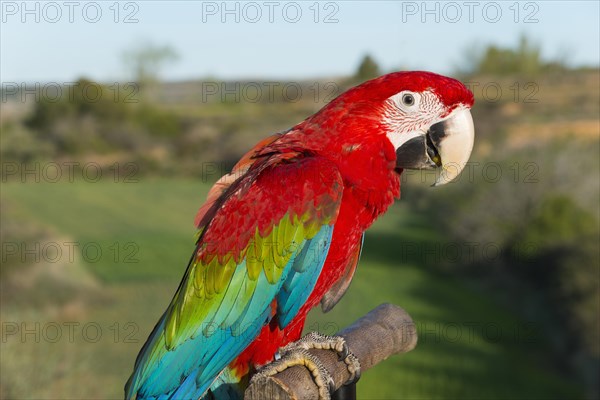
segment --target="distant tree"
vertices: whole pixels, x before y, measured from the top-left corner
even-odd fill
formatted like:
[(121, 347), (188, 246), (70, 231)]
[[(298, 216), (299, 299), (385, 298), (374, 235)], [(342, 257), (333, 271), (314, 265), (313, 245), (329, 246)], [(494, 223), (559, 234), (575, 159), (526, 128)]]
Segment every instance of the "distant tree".
[(151, 42), (146, 42), (135, 46), (123, 53), (123, 59), (126, 66), (130, 71), (131, 74), (141, 86), (150, 85), (158, 81), (160, 72), (164, 65), (178, 60), (179, 57), (176, 51), (169, 45), (158, 45)]
[(365, 55), (362, 60), (355, 74), (355, 79), (358, 81), (365, 81), (371, 79), (380, 75), (380, 69), (378, 65), (373, 58), (369, 55)]
[(559, 59), (555, 60), (544, 61), (541, 56), (541, 46), (531, 41), (525, 34), (520, 36), (518, 44), (515, 48), (505, 48), (494, 45), (490, 45), (484, 49), (471, 46), (466, 52), (465, 59), (469, 60), (469, 64), (462, 68), (464, 73), (475, 73), (501, 75), (516, 74), (524, 74), (533, 75), (548, 71), (566, 69), (564, 60)]
[(489, 46), (479, 61), (478, 70), (483, 73), (501, 74), (504, 73), (527, 73), (534, 74), (540, 72), (543, 63), (540, 57), (540, 46), (532, 43), (524, 34), (520, 38), (518, 47), (515, 49), (501, 48), (494, 46)]

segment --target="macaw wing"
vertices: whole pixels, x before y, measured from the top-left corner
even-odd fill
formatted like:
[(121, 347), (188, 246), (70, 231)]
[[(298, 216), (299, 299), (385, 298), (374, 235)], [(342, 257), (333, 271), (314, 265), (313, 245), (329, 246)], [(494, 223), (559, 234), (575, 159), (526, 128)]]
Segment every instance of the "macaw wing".
[[(253, 165), (244, 175), (229, 186), (203, 217), (202, 232), (184, 277), (169, 307), (155, 328), (137, 359), (134, 373), (126, 387), (127, 397), (140, 399), (165, 398), (197, 398), (203, 395), (220, 372), (256, 338), (262, 328), (276, 313), (281, 322), (289, 322), (313, 289), (326, 257), (342, 197), (342, 180), (334, 165), (324, 159), (282, 155), (263, 160)], [(287, 283), (288, 291), (281, 290)]]
[(321, 306), (324, 313), (329, 312), (341, 299), (346, 292), (351, 282), (359, 260), (362, 252), (365, 234), (363, 233), (360, 240), (351, 256), (348, 260), (342, 276), (325, 294), (321, 300)]

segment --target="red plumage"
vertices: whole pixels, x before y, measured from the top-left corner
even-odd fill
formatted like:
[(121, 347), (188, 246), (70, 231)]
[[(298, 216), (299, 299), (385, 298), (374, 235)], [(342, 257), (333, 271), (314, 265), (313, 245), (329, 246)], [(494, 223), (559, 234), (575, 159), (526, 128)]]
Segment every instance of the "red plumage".
[[(444, 162), (467, 162), (473, 143), (472, 120), (467, 110), (473, 105), (473, 94), (459, 81), (428, 72), (397, 72), (366, 82), (342, 94), (312, 116), (285, 132), (264, 139), (245, 155), (230, 173), (221, 178), (209, 192), (207, 200), (198, 212), (195, 222), (201, 232), (194, 256), (169, 307), (138, 356), (134, 372), (126, 387), (127, 398), (155, 398), (160, 395), (197, 397), (226, 383), (244, 383), (254, 369), (271, 361), (279, 348), (300, 337), (308, 312), (320, 302), (327, 311), (339, 300), (347, 288), (358, 262), (364, 232), (400, 195), (400, 168), (444, 167)], [(293, 238), (299, 237), (304, 246), (293, 251), (304, 254), (293, 261), (263, 242), (267, 238), (281, 244), (290, 232)], [(201, 329), (203, 323), (220, 325), (222, 335), (210, 335)], [(251, 333), (245, 338), (237, 334), (238, 322), (258, 323), (245, 330)], [(289, 228), (284, 218), (300, 221), (297, 227)], [(274, 269), (291, 271), (275, 278)], [(251, 250), (262, 257), (250, 258)], [(448, 124), (448, 133), (438, 124)], [(284, 247), (286, 254), (291, 254), (291, 247)]]
[[(251, 366), (261, 365), (271, 361), (275, 352), (282, 346), (300, 337), (308, 313), (340, 279), (352, 279), (352, 272), (348, 276), (344, 274), (347, 268), (354, 269), (358, 251), (361, 245), (363, 232), (381, 215), (400, 194), (399, 174), (394, 171), (396, 155), (382, 128), (381, 116), (387, 99), (402, 90), (420, 92), (428, 89), (436, 93), (446, 108), (445, 116), (460, 105), (470, 107), (473, 103), (473, 94), (456, 80), (428, 72), (398, 72), (382, 76), (347, 91), (319, 111), (284, 134), (270, 137), (261, 142), (240, 161), (232, 173), (237, 175), (246, 168), (249, 174), (261, 168), (264, 162), (271, 162), (273, 154), (281, 154), (283, 158), (299, 153), (327, 159), (334, 162), (341, 174), (344, 181), (343, 197), (332, 240), (330, 250), (315, 288), (307, 301), (290, 324), (283, 330), (279, 330), (276, 318), (263, 328), (258, 338), (230, 364), (240, 373), (245, 374)], [(291, 194), (282, 193), (282, 202), (287, 203), (285, 197)]]
[[(307, 301), (290, 324), (283, 330), (278, 329), (276, 318), (263, 328), (258, 338), (241, 354), (230, 365), (244, 375), (250, 366), (261, 365), (271, 361), (278, 348), (300, 337), (307, 314), (340, 279), (351, 279), (352, 274), (345, 276), (346, 267), (353, 257), (358, 261), (357, 253), (361, 244), (363, 232), (381, 215), (400, 194), (399, 174), (394, 171), (396, 156), (393, 147), (385, 135), (381, 119), (385, 102), (389, 97), (402, 90), (421, 91), (428, 89), (437, 94), (446, 108), (446, 115), (459, 105), (472, 106), (473, 94), (456, 80), (427, 72), (397, 72), (369, 81), (344, 93), (315, 114), (293, 128), (285, 134), (271, 137), (261, 143), (242, 159), (236, 168), (253, 161), (252, 168), (260, 168), (261, 157), (275, 153), (287, 154), (292, 151), (324, 158), (334, 162), (343, 177), (344, 183), (343, 199), (335, 227), (330, 250), (315, 288)], [(286, 194), (282, 193), (283, 202)]]

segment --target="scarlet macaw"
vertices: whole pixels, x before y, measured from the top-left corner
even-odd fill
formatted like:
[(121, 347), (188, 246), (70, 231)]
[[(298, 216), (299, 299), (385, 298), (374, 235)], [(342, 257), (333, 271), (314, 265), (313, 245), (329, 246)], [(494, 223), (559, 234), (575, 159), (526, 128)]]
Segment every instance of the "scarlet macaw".
[[(474, 101), (472, 93), (458, 80), (427, 72), (395, 72), (366, 82), (343, 93), (316, 113), (287, 131), (265, 139), (244, 156), (233, 169), (213, 186), (194, 220), (200, 231), (196, 247), (179, 288), (139, 354), (124, 393), (127, 399), (158, 399), (241, 398), (250, 377), (261, 366), (270, 362), (280, 348), (299, 339), (309, 310), (320, 303), (324, 311), (330, 310), (340, 299), (348, 287), (359, 259), (364, 232), (400, 195), (400, 175), (403, 169), (443, 168), (435, 185), (444, 184), (457, 176), (469, 158), (474, 138), (473, 122), (469, 111)], [(339, 342), (339, 338), (315, 335), (305, 341), (328, 342), (348, 357), (352, 374), (357, 375), (359, 367)], [(329, 396), (320, 380), (322, 397)]]

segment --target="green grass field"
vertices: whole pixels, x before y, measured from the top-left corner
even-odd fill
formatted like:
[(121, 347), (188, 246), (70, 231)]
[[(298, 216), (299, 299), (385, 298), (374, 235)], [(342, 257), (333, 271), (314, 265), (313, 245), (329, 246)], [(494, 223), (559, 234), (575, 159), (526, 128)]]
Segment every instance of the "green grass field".
[[(11, 336), (2, 344), (2, 385), (13, 398), (119, 398), (138, 351), (171, 297), (186, 266), (194, 244), (193, 218), (209, 186), (197, 181), (177, 179), (149, 179), (134, 183), (96, 183), (24, 184), (12, 183), (3, 185), (1, 199), (10, 206), (11, 214), (50, 228), (62, 237), (69, 237), (81, 244), (96, 243), (103, 251), (98, 260), (81, 261), (99, 280), (106, 299), (86, 303), (79, 312), (37, 310), (3, 304), (2, 321), (35, 323), (76, 321), (82, 325), (91, 322), (98, 323), (104, 333), (98, 342), (84, 340), (78, 332), (73, 342), (65, 339), (52, 343)], [(420, 267), (415, 260), (398, 253), (399, 244), (409, 242), (418, 244), (436, 240), (440, 234), (430, 230), (418, 216), (409, 215), (399, 202), (367, 233), (362, 261), (349, 292), (332, 312), (323, 315), (318, 309), (312, 312), (306, 328), (331, 333), (345, 326), (383, 302), (394, 303), (406, 309), (416, 322), (420, 338), (416, 349), (406, 355), (393, 357), (365, 374), (358, 385), (359, 399), (507, 399), (573, 399), (582, 397), (581, 390), (551, 366), (543, 333), (536, 330), (536, 325), (519, 319), (461, 281)]]

